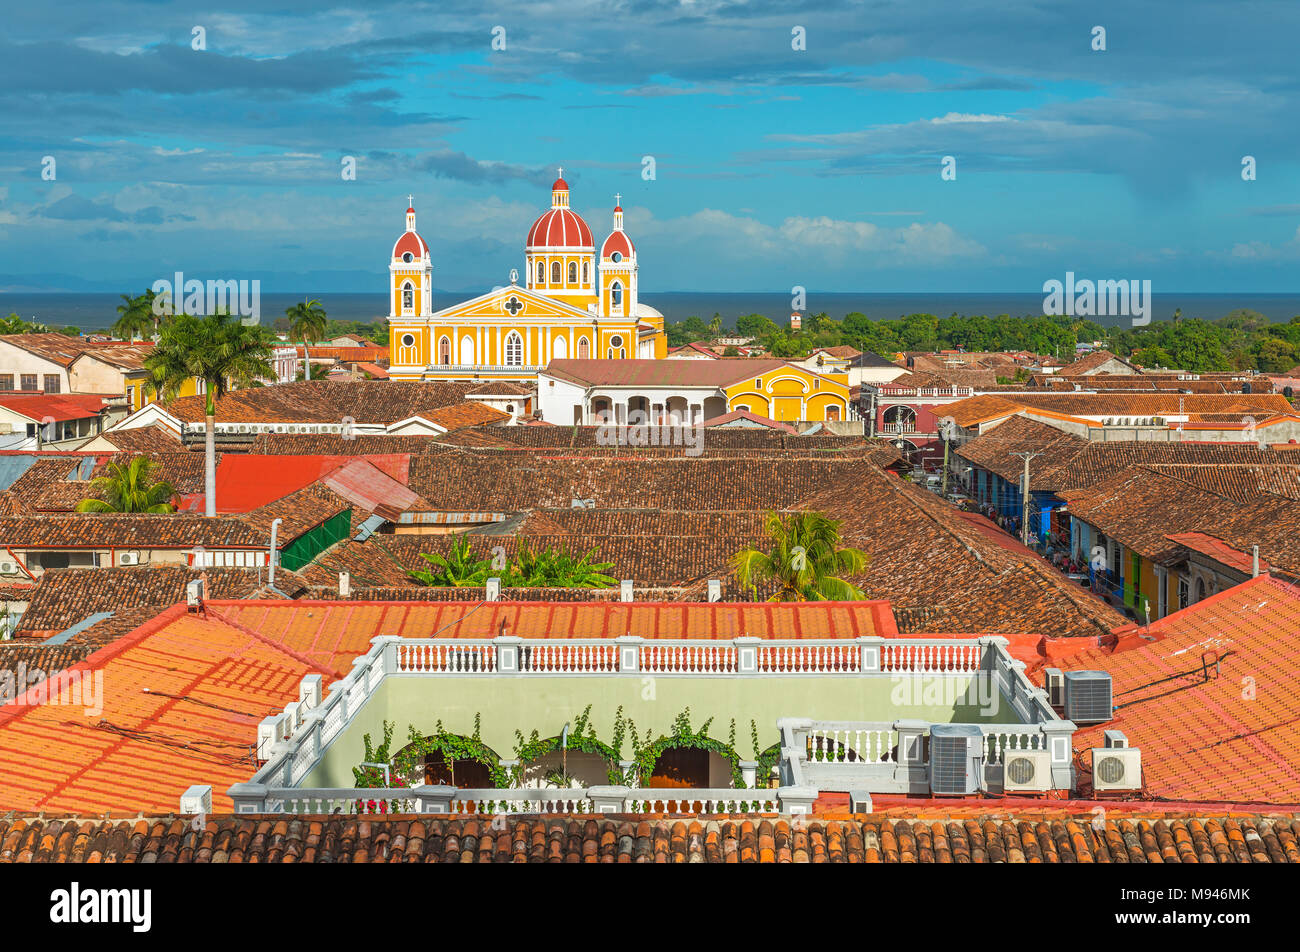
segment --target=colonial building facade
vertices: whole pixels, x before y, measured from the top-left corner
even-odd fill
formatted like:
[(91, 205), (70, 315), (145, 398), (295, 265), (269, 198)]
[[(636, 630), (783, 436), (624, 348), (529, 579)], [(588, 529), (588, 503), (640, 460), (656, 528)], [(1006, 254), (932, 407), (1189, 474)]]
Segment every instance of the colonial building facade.
[(553, 183), (551, 208), (534, 222), (526, 238), (523, 283), (512, 270), (509, 285), (438, 311), (432, 308), (432, 263), (428, 245), (417, 231), (413, 205), (406, 210), (406, 229), (394, 245), (390, 265), (390, 378), (398, 380), (508, 379), (530, 380), (553, 359), (652, 359), (666, 356), (664, 317), (639, 299), (636, 247), (623, 229), (623, 209), (615, 204), (612, 230), (597, 249), (590, 226), (569, 207), (569, 187), (561, 176)]

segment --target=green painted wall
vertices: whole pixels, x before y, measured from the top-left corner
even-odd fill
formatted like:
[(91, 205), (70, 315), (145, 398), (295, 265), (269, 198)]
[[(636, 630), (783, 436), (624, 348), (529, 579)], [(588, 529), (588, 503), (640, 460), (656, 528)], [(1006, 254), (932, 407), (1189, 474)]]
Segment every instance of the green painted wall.
[[(481, 740), (503, 758), (513, 758), (516, 728), (527, 737), (535, 728), (542, 737), (554, 736), (591, 704), (591, 722), (600, 741), (610, 742), (616, 711), (620, 706), (642, 736), (668, 733), (675, 717), (689, 705), (693, 729), (712, 717), (710, 736), (726, 743), (732, 717), (736, 722), (736, 747), (742, 758), (751, 758), (750, 720), (756, 721), (763, 750), (779, 740), (775, 721), (783, 717), (808, 717), (821, 720), (886, 721), (907, 718), (943, 723), (1020, 722), (1013, 708), (996, 695), (983, 715), (980, 704), (963, 701), (968, 689), (973, 702), (979, 693), (970, 688), (971, 676), (896, 679), (885, 677), (823, 676), (800, 678), (746, 677), (464, 677), (390, 676), (328, 749), (301, 786), (352, 787), (352, 770), (364, 757), (363, 736), (368, 732), (377, 745), (382, 737), (384, 719), (395, 723), (393, 754), (405, 746), (410, 724), (425, 734), (433, 732), (439, 719), (447, 731), (471, 735), (476, 711), (481, 714)], [(623, 751), (630, 756), (630, 740)]]

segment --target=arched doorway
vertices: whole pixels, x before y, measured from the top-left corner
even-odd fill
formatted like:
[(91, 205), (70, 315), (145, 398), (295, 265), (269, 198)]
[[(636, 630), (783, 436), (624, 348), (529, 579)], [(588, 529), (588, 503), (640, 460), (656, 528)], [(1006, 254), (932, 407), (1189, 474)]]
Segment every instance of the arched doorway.
[(916, 431), (916, 414), (913, 408), (901, 405), (889, 406), (884, 412), (882, 428), (887, 433), (911, 433)]
[(656, 761), (647, 784), (651, 788), (683, 789), (688, 788), (727, 788), (733, 786), (732, 764), (728, 759), (711, 750), (699, 747), (682, 746), (664, 748)]
[(448, 760), (441, 750), (424, 755), (422, 761), (424, 776), (424, 783), (430, 785), (444, 785), (476, 789), (493, 788), (495, 785), (488, 765), (475, 760), (463, 759)]

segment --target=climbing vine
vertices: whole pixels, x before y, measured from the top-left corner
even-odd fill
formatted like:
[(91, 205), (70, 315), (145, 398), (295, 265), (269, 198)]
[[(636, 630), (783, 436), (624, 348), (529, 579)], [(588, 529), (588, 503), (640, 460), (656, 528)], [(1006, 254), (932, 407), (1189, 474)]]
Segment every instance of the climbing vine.
[(722, 743), (707, 735), (712, 723), (711, 718), (703, 723), (698, 730), (692, 729), (690, 722), (690, 708), (688, 707), (675, 717), (670, 732), (636, 749), (632, 774), (640, 786), (648, 786), (654, 768), (664, 751), (673, 748), (695, 748), (710, 751), (727, 760), (731, 765), (733, 787), (744, 788), (743, 775), (739, 765), (741, 759), (734, 747), (734, 720), (730, 732), (731, 743)]
[[(602, 742), (597, 738), (595, 728), (589, 722), (591, 707), (589, 704), (575, 721), (567, 740), (568, 749), (598, 756), (606, 761), (608, 782), (612, 784), (621, 783), (621, 773), (618, 767), (619, 753), (615, 747)], [(518, 762), (512, 772), (512, 780), (515, 785), (521, 785), (527, 767), (553, 751), (560, 749), (560, 735), (542, 738), (535, 728), (526, 741), (521, 731), (516, 730), (515, 756)], [(548, 773), (547, 780), (555, 782), (560, 786), (568, 786), (568, 777), (555, 777)], [(616, 716), (616, 737), (622, 711), (621, 706)]]
[(481, 741), (481, 714), (475, 713), (473, 734), (469, 737), (445, 731), (441, 719), (437, 721), (434, 733), (426, 736), (408, 724), (408, 743), (394, 758), (394, 770), (404, 774), (409, 774), (422, 767), (426, 756), (440, 753), (454, 780), (456, 763), (462, 761), (476, 762), (485, 766), (495, 787), (505, 787), (510, 785), (510, 772), (500, 764), (498, 756)]

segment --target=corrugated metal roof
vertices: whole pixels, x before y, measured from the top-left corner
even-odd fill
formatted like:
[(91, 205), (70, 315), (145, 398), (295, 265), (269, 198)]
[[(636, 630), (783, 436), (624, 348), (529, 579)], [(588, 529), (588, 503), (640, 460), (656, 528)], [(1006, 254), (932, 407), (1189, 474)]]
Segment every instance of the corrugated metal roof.
[(74, 636), (86, 630), (99, 622), (112, 617), (115, 613), (111, 611), (103, 611), (94, 613), (71, 627), (47, 639), (44, 643), (48, 645), (60, 645), (65, 643)]
[(33, 455), (0, 455), (0, 491), (9, 489), (12, 484), (32, 467), (38, 458)]

